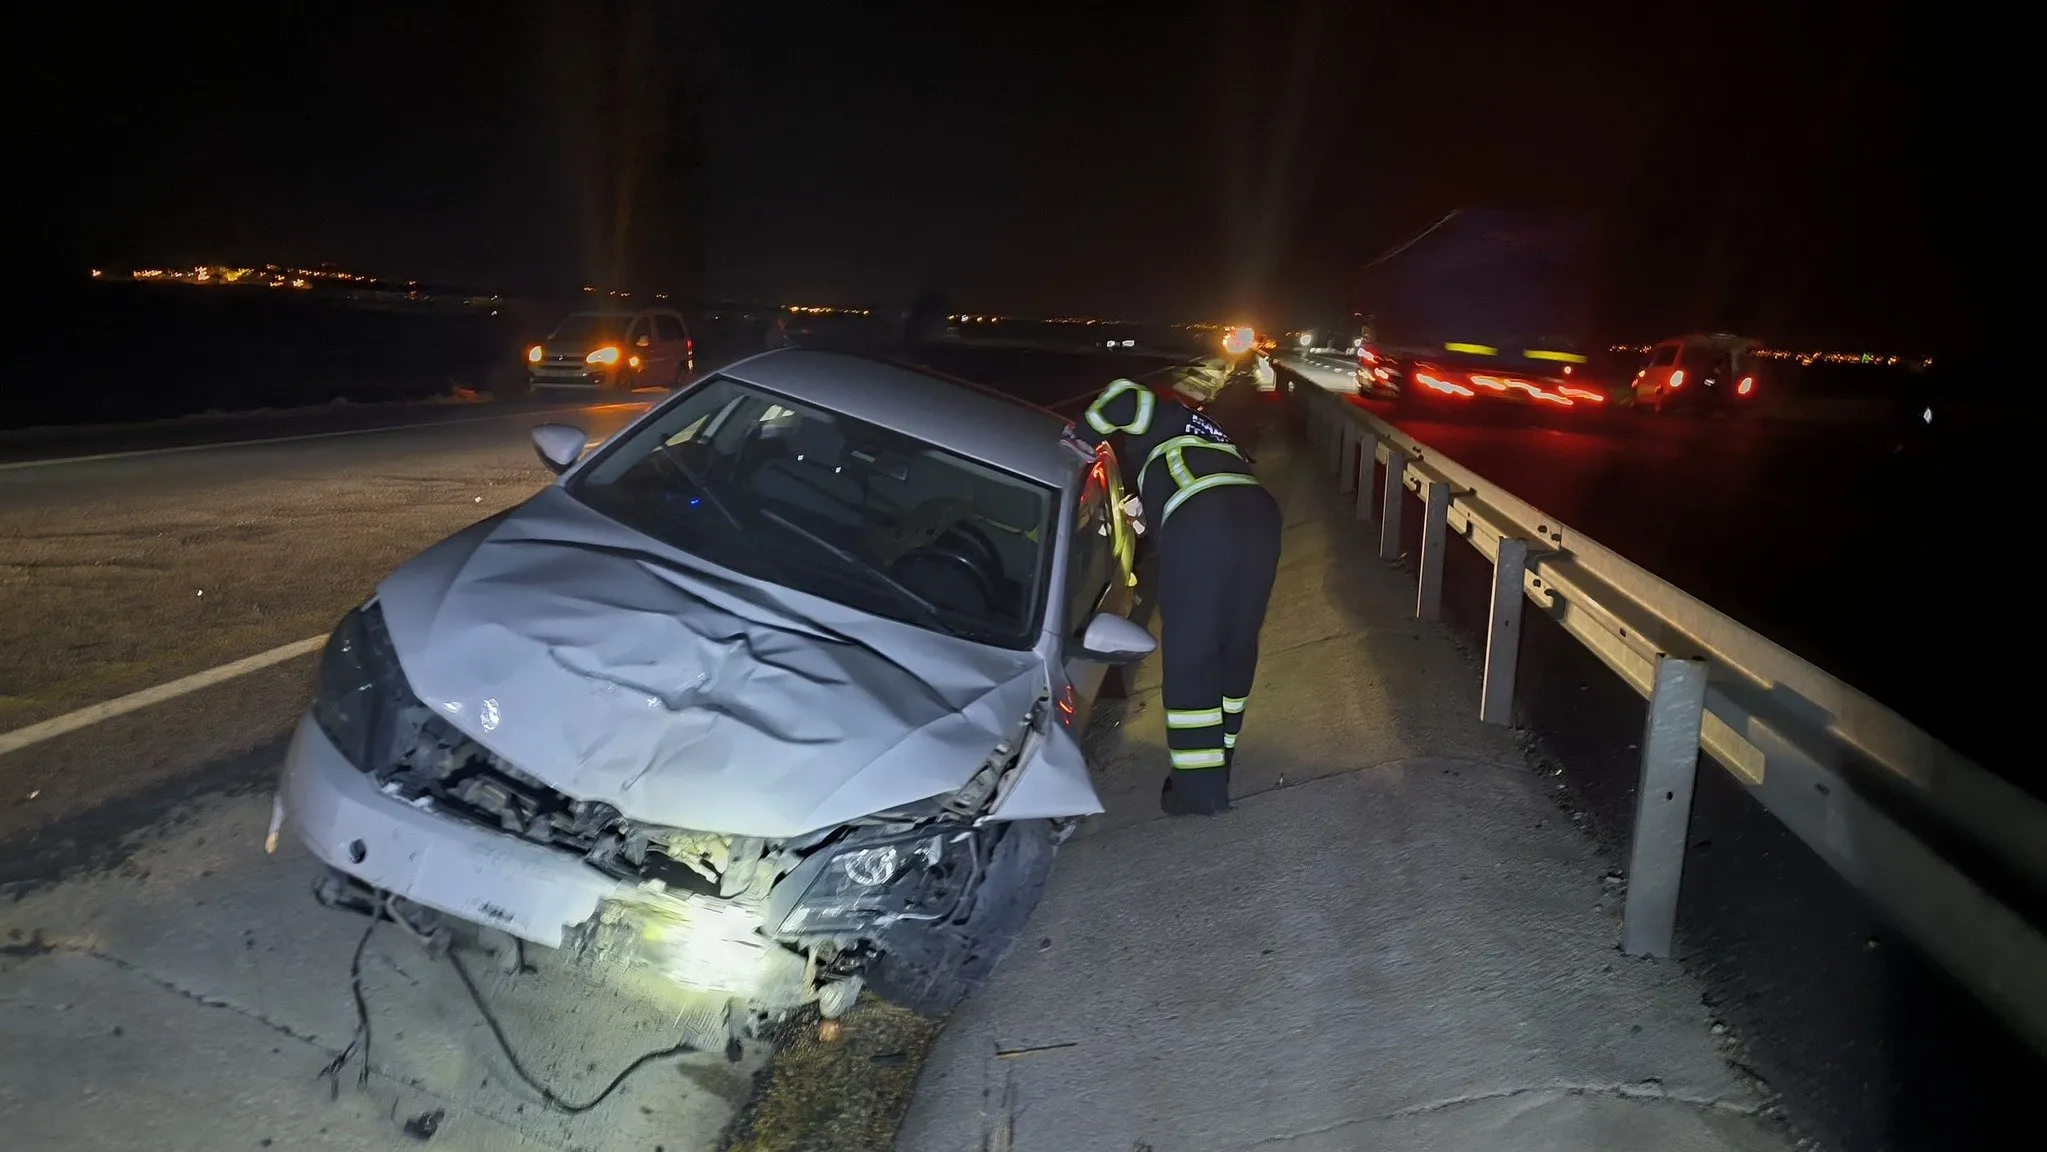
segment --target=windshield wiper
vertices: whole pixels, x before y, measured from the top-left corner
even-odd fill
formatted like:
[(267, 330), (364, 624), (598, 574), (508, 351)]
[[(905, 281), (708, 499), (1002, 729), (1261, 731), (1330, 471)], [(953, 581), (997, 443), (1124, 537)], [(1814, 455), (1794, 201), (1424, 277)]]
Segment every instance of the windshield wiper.
[(694, 468), (679, 457), (671, 455), (669, 445), (661, 445), (655, 450), (654, 455), (678, 471), (728, 523), (733, 529), (743, 532), (744, 528), (740, 521), (723, 501), (711, 488), (707, 482)]
[(771, 510), (760, 509), (758, 515), (779, 525), (865, 575), (894, 593), (904, 602), (916, 610), (927, 626), (951, 636), (961, 636), (960, 632), (946, 624), (938, 608), (926, 598), (906, 586), (879, 567)]

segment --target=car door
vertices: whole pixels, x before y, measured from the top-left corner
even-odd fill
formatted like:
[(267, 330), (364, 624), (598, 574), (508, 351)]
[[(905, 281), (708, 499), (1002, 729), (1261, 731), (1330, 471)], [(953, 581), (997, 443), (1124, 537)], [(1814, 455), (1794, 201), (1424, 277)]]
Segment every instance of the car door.
[(1077, 508), (1068, 555), (1063, 612), (1067, 648), (1066, 675), (1076, 694), (1077, 722), (1082, 726), (1101, 693), (1110, 665), (1081, 656), (1081, 640), (1087, 625), (1099, 612), (1128, 616), (1135, 601), (1133, 568), (1134, 538), (1117, 496), (1120, 485), (1115, 459), (1105, 445), (1089, 470)]

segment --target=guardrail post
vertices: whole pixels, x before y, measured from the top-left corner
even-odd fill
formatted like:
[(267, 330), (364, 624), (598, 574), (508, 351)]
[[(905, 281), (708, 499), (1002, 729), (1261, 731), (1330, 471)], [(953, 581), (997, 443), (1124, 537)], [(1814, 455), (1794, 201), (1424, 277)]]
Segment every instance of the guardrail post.
[(1421, 620), (1440, 619), (1447, 533), (1447, 515), (1451, 491), (1448, 482), (1437, 480), (1427, 484), (1426, 507), (1421, 548), (1419, 576), (1415, 614)]
[(1700, 745), (1700, 732), (1707, 681), (1707, 665), (1703, 660), (1658, 656), (1642, 746), (1636, 813), (1628, 867), (1622, 943), (1624, 953), (1665, 957), (1671, 954)]
[(1397, 561), (1401, 552), (1401, 520), (1405, 470), (1407, 456), (1394, 448), (1388, 454), (1381, 502), (1379, 556), (1384, 561)]
[(1498, 543), (1487, 633), (1482, 686), (1480, 720), (1484, 722), (1504, 725), (1511, 722), (1528, 544), (1525, 539), (1501, 538)]
[(1380, 446), (1380, 440), (1374, 435), (1361, 434), (1355, 464), (1354, 488), (1356, 495), (1354, 510), (1355, 518), (1369, 522), (1375, 519), (1375, 495), (1372, 484)]
[(1359, 439), (1355, 423), (1345, 421), (1342, 427), (1338, 460), (1339, 494), (1350, 494), (1355, 490), (1356, 474), (1353, 455)]

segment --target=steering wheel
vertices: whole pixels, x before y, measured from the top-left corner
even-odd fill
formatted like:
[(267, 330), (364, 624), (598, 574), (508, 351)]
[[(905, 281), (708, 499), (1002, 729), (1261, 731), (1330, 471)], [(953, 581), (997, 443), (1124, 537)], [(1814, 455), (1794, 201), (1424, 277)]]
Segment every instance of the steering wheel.
[(959, 551), (972, 553), (984, 582), (991, 583), (1002, 568), (1001, 555), (990, 537), (980, 526), (967, 521), (961, 520), (948, 525), (933, 543), (956, 541), (966, 546)]
[[(939, 606), (969, 614), (988, 613), (994, 604), (989, 575), (980, 560), (962, 550), (935, 542), (908, 550), (891, 567), (891, 575)], [(920, 570), (939, 573), (937, 580), (919, 575)]]

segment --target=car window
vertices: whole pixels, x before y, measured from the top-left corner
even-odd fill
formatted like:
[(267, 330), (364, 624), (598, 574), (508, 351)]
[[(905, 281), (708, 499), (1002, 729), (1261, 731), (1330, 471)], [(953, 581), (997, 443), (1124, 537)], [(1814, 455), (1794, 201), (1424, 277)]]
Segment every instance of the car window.
[(1077, 635), (1092, 617), (1110, 587), (1115, 571), (1115, 525), (1107, 486), (1099, 472), (1087, 485), (1078, 506), (1068, 558), (1066, 588), (1067, 598), (1065, 623), (1069, 631)]
[(687, 391), (603, 448), (568, 485), (569, 494), (630, 528), (750, 578), (822, 597), (861, 611), (1012, 649), (1029, 648), (1043, 626), (1049, 537), (1057, 495), (1054, 490), (867, 421), (777, 395), (719, 375)]
[(653, 318), (658, 338), (664, 342), (682, 342), (686, 337), (686, 333), (679, 318), (665, 314), (658, 314)]
[(649, 326), (647, 317), (641, 316), (634, 320), (627, 334), (627, 341), (635, 343), (649, 335)]
[(1708, 372), (1727, 367), (1731, 355), (1727, 349), (1708, 346), (1691, 346), (1684, 350), (1682, 358), (1683, 366), (1700, 371)]
[(1649, 362), (1649, 367), (1663, 367), (1671, 365), (1675, 362), (1679, 346), (1673, 345), (1662, 345), (1655, 349)]
[(599, 313), (577, 313), (564, 318), (550, 335), (550, 339), (565, 341), (585, 340), (604, 335), (617, 334), (627, 322), (627, 317), (621, 314)]

